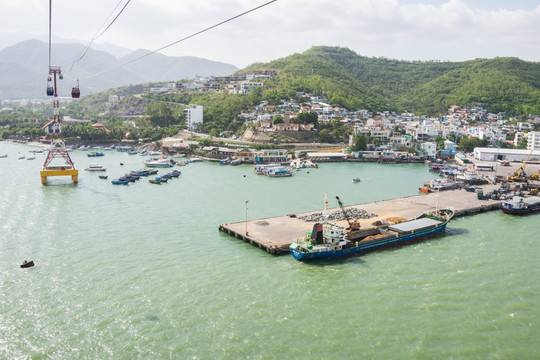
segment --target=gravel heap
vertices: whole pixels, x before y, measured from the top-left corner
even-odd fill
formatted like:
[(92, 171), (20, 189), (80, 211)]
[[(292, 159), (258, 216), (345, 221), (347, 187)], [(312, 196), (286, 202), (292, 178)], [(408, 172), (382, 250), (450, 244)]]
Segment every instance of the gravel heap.
[[(345, 216), (341, 210), (333, 210), (335, 211), (330, 211), (314, 213), (298, 217), (300, 219), (306, 222), (312, 222), (335, 221), (341, 221), (346, 220)], [(355, 208), (345, 209), (350, 220), (359, 219), (367, 219), (379, 216), (376, 214), (370, 213), (362, 209)]]

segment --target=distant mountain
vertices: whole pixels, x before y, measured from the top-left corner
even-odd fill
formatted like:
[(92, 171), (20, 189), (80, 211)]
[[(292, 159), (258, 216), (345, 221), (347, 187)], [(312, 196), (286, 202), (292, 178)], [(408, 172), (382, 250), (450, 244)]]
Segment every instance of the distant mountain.
[[(59, 96), (70, 96), (71, 89), (79, 78), (82, 96), (126, 85), (153, 82), (170, 82), (197, 76), (222, 76), (231, 74), (238, 70), (234, 65), (192, 57), (171, 57), (156, 53), (128, 63), (127, 62), (138, 58), (150, 52), (146, 50), (137, 50), (119, 58), (105, 51), (89, 49), (80, 61), (74, 61), (80, 58), (86, 49), (85, 45), (74, 43), (70, 44), (53, 44), (52, 49), (52, 65), (61, 66), (65, 78), (58, 83)], [(48, 43), (37, 40), (26, 40), (0, 50), (0, 99), (44, 98), (47, 84), (48, 68)], [(109, 46), (116, 54), (125, 53), (125, 49)]]
[(273, 80), (274, 92), (281, 93), (288, 93), (292, 90), (314, 91), (318, 94), (324, 94), (332, 105), (341, 105), (352, 110), (357, 109), (411, 111), (421, 114), (445, 112), (448, 106), (455, 104), (465, 106), (480, 103), (491, 112), (505, 112), (512, 115), (533, 113), (540, 115), (540, 63), (524, 61), (516, 58), (479, 59), (459, 62), (423, 61), (405, 61), (383, 58), (372, 58), (361, 56), (346, 48), (321, 46), (312, 48), (300, 54), (296, 54), (264, 64), (253, 65), (247, 70), (258, 69), (276, 69), (281, 71), (278, 79)]

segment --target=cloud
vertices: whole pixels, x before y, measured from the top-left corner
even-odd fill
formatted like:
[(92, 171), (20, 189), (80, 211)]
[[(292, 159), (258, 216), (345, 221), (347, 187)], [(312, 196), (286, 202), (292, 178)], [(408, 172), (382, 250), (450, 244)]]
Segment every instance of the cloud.
[[(517, 0), (508, 5), (501, 0), (471, 2), (462, 0), (344, 0), (331, 2), (327, 0), (279, 0), (267, 6), (163, 51), (167, 55), (185, 56), (190, 55), (231, 63), (243, 67), (253, 62), (268, 61), (306, 50), (314, 45), (345, 46), (361, 55), (405, 59), (418, 59), (465, 60), (479, 57), (516, 56), (527, 60), (540, 61), (540, 6), (533, 8)], [(134, 49), (143, 48), (154, 50), (241, 13), (265, 2), (249, 0), (199, 0), (191, 2), (176, 0), (139, 0), (131, 2), (117, 21), (97, 42), (106, 42)], [(93, 36), (117, 3), (109, 0), (95, 0), (91, 2), (74, 2), (70, 0), (56, 0), (53, 5), (53, 31), (55, 35), (87, 41)], [(46, 33), (48, 29), (48, 8), (39, 0), (25, 1), (5, 0), (0, 7), (0, 32), (24, 30), (35, 33)]]

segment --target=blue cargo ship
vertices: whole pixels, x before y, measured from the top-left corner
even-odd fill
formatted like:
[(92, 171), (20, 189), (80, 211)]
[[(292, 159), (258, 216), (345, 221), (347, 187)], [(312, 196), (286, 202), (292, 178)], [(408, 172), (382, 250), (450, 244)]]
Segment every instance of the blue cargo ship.
[(442, 234), (445, 230), (447, 224), (454, 215), (454, 211), (450, 209), (443, 209), (430, 213), (425, 213), (415, 219), (394, 224), (390, 224), (384, 221), (380, 225), (364, 229), (359, 229), (348, 231), (342, 226), (332, 223), (316, 223), (310, 233), (304, 238), (292, 243), (289, 248), (293, 257), (298, 260), (332, 259), (356, 255), (385, 248), (406, 245), (429, 237), (433, 237)]

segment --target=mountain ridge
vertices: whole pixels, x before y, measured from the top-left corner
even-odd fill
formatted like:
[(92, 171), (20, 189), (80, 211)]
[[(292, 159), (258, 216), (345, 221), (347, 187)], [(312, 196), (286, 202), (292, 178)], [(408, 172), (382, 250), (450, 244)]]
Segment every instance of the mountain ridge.
[[(52, 44), (52, 65), (61, 66), (64, 76), (64, 80), (58, 82), (59, 94), (69, 95), (72, 88), (80, 78), (80, 87), (83, 95), (106, 90), (131, 84), (154, 82), (172, 82), (197, 76), (217, 76), (228, 75), (238, 70), (234, 65), (210, 60), (187, 56), (183, 57), (172, 57), (156, 53), (147, 56), (139, 60), (127, 63), (127, 59), (137, 58), (151, 52), (143, 49), (137, 50), (119, 58), (103, 50), (87, 49), (85, 45), (74, 43)], [(3, 70), (0, 74), (0, 99), (43, 98), (47, 84), (48, 68), (48, 43), (33, 39), (23, 41), (0, 50), (0, 66)], [(74, 61), (79, 58), (86, 51), (85, 56), (79, 61)]]

